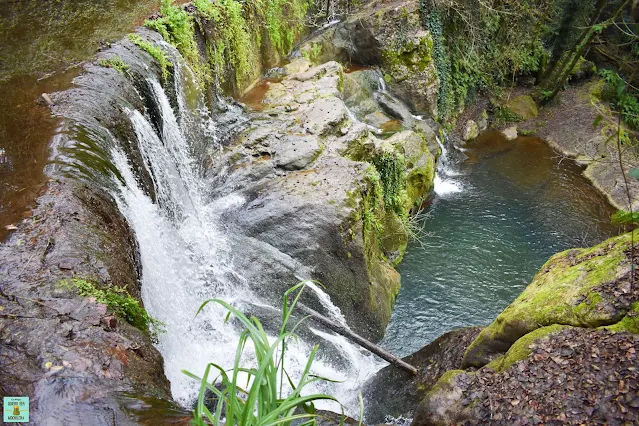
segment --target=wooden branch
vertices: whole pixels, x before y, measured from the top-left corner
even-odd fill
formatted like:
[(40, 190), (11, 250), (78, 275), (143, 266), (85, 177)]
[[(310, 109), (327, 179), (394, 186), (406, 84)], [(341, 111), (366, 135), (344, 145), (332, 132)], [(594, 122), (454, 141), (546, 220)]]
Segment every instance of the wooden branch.
[(409, 364), (387, 351), (349, 330), (345, 327), (329, 319), (299, 302), (296, 306), (303, 312), (311, 318), (337, 333), (345, 337), (395, 366), (414, 375), (417, 375), (418, 371), (415, 367)]

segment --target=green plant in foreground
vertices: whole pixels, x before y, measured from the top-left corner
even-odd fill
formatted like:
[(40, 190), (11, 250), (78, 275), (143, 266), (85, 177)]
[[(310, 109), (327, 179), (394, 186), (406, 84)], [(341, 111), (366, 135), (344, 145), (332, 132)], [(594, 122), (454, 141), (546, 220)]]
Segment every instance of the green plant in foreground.
[(608, 69), (601, 69), (600, 74), (605, 84), (604, 89), (602, 94), (604, 99), (609, 101), (614, 109), (620, 114), (623, 121), (632, 129), (639, 130), (639, 101), (635, 93), (628, 92), (629, 85), (616, 72)]
[(169, 67), (172, 67), (172, 63), (171, 63), (166, 54), (162, 49), (142, 39), (139, 34), (130, 34), (128, 37), (130, 41), (143, 50), (150, 54), (153, 59), (158, 63), (161, 69), (163, 79), (166, 80), (169, 74)]
[(77, 290), (79, 295), (85, 297), (94, 297), (98, 303), (106, 304), (108, 310), (117, 316), (122, 318), (135, 327), (143, 331), (150, 331), (151, 337), (154, 341), (157, 340), (157, 334), (163, 331), (163, 323), (151, 317), (135, 298), (128, 293), (125, 288), (116, 286), (111, 286), (101, 289), (97, 288), (94, 284), (86, 280), (73, 278), (75, 279), (63, 280), (58, 284), (63, 288), (71, 290)]
[(116, 55), (110, 58), (103, 58), (99, 59), (98, 64), (103, 67), (116, 69), (119, 73), (123, 74), (130, 68), (128, 64), (123, 61), (121, 57)]
[[(196, 315), (210, 302), (218, 303), (228, 310), (227, 321), (233, 314), (246, 328), (240, 335), (233, 368), (228, 371), (214, 363), (208, 364), (202, 378), (183, 370), (183, 373), (201, 383), (197, 404), (194, 411), (194, 424), (199, 425), (211, 424), (218, 425), (223, 423), (227, 426), (235, 425), (246, 426), (289, 425), (294, 421), (301, 421), (303, 425), (315, 424), (316, 415), (313, 402), (320, 400), (338, 401), (333, 397), (325, 394), (301, 395), (302, 390), (311, 383), (328, 380), (310, 374), (310, 369), (319, 346), (313, 348), (298, 383), (294, 384), (284, 367), (284, 357), (288, 340), (296, 338), (295, 331), (301, 321), (296, 324), (291, 330), (287, 330), (292, 311), (297, 303), (306, 284), (301, 282), (284, 293), (281, 326), (278, 336), (274, 341), (270, 341), (259, 320), (254, 317), (248, 318), (241, 312), (224, 301), (217, 299), (211, 299), (203, 302)], [(257, 367), (247, 368), (239, 364), (246, 347), (254, 347)], [(217, 404), (213, 413), (205, 404), (207, 389), (217, 397)], [(282, 393), (285, 377), (292, 390), (287, 396)], [(240, 375), (247, 376), (246, 382), (242, 379), (246, 386), (239, 385)], [(211, 370), (217, 371), (217, 375), (210, 381)], [(292, 302), (288, 301), (290, 296), (294, 296)]]

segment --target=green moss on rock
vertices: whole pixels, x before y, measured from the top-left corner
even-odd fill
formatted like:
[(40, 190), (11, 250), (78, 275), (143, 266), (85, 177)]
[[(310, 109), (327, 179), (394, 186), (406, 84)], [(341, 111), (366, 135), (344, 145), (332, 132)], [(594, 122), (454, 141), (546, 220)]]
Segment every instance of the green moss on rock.
[(635, 302), (631, 307), (626, 315), (617, 323), (613, 325), (602, 327), (607, 330), (615, 332), (621, 332), (626, 331), (635, 334), (639, 334), (639, 302)]
[(496, 320), (481, 333), (466, 352), (463, 365), (481, 367), (505, 352), (521, 337), (541, 327), (560, 324), (582, 327), (595, 327), (614, 324), (626, 313), (617, 308), (601, 294), (591, 292), (598, 285), (613, 282), (629, 272), (630, 266), (625, 252), (630, 246), (630, 233), (607, 240), (591, 249), (577, 249), (565, 251), (554, 256), (547, 262), (522, 294), (498, 316)]
[(549, 335), (557, 332), (569, 327), (569, 326), (554, 324), (554, 325), (543, 327), (525, 335), (516, 341), (510, 348), (506, 354), (494, 360), (485, 367), (487, 367), (499, 372), (503, 372), (519, 361), (528, 358), (531, 352), (530, 346), (538, 340)]
[(511, 99), (502, 106), (502, 108), (507, 110), (511, 114), (517, 117), (522, 120), (528, 120), (537, 117), (539, 113), (537, 106), (535, 102), (531, 96), (527, 95), (522, 95)]

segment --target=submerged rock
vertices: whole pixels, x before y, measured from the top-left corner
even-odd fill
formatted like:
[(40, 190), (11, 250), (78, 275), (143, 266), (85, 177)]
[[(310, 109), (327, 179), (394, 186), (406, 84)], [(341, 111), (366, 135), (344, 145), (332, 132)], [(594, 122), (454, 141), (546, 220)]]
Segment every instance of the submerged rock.
[(480, 128), (477, 123), (473, 120), (469, 120), (466, 124), (462, 137), (464, 141), (470, 141), (476, 139), (479, 134), (480, 130)]
[(518, 131), (517, 126), (511, 126), (501, 131), (502, 134), (507, 140), (512, 141), (518, 138)]

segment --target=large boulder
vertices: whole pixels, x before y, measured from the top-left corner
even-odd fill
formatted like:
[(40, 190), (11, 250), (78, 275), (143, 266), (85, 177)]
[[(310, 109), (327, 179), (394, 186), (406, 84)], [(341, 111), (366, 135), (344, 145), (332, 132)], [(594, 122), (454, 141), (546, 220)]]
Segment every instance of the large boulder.
[(382, 69), (384, 78), (392, 93), (403, 101), (414, 111), (426, 112), (433, 116), (437, 116), (437, 99), (439, 88), (439, 80), (436, 68), (432, 57), (433, 41), (430, 33), (422, 28), (419, 1), (411, 0), (398, 3), (382, 4), (371, 2), (339, 24), (332, 27), (306, 42), (302, 47), (302, 51), (310, 51), (321, 52), (313, 58), (319, 62), (333, 59), (364, 65), (379, 65)]
[[(587, 249), (573, 249), (555, 255), (543, 266), (526, 290), (489, 325), (470, 346), (464, 357), (464, 366), (480, 367), (502, 355), (521, 337), (541, 327), (559, 324), (581, 327), (595, 327), (611, 325), (617, 323), (624, 318), (631, 308), (633, 302), (639, 298), (639, 290), (631, 286), (631, 263), (630, 258), (632, 234), (628, 233), (608, 240), (594, 247)], [(638, 238), (636, 231), (634, 237)]]
[[(253, 113), (251, 125), (221, 156), (217, 154), (210, 159), (213, 196), (239, 200), (230, 204), (224, 215), (227, 226), (233, 229), (234, 244), (244, 249), (234, 257), (255, 290), (278, 299), (285, 290), (301, 278), (311, 278), (320, 281), (335, 304), (339, 307), (354, 330), (372, 339), (380, 338), (390, 317), (394, 299), (399, 289), (400, 277), (393, 267), (402, 256), (408, 241), (405, 222), (410, 208), (429, 192), (434, 176), (434, 157), (430, 150), (425, 130), (400, 132), (387, 140), (379, 139), (349, 111), (343, 99), (344, 75), (341, 64), (330, 62), (307, 69), (298, 58), (294, 72), (278, 83), (272, 83), (264, 98), (262, 111)], [(389, 187), (385, 182), (387, 170), (401, 171), (401, 186), (392, 193), (403, 201), (393, 205), (387, 200)], [(375, 161), (382, 156), (391, 163)]]
[(460, 368), (464, 351), (481, 330), (478, 326), (451, 331), (445, 334), (417, 352), (402, 359), (418, 369), (418, 374), (414, 376), (393, 366), (386, 367), (378, 372), (364, 385), (363, 394), (367, 401), (375, 401), (375, 404), (366, 404), (364, 408), (365, 419), (372, 423), (381, 423), (387, 415), (397, 418), (409, 418), (413, 416), (413, 410), (442, 375), (448, 371)]
[(587, 422), (610, 424), (635, 424), (639, 419), (639, 374), (636, 368), (639, 337), (639, 290), (633, 284), (631, 260), (638, 261), (631, 243), (638, 237), (630, 233), (608, 240), (592, 248), (571, 250), (555, 255), (541, 270), (527, 289), (490, 325), (483, 330), (466, 351), (460, 369), (452, 369), (441, 376), (437, 383), (428, 389), (415, 414), (413, 425), (483, 424), (488, 423), (502, 425), (535, 423), (554, 424), (581, 424)]
[(536, 104), (534, 100), (531, 96), (527, 95), (521, 95), (508, 100), (502, 107), (508, 111), (512, 115), (522, 120), (527, 120), (532, 119), (538, 116), (539, 112)]
[[(30, 396), (31, 421), (37, 424), (68, 424), (70, 412), (75, 418), (91, 419), (94, 423), (130, 424), (127, 403), (139, 406), (146, 397), (159, 397), (170, 401), (169, 383), (164, 375), (162, 357), (153, 346), (148, 332), (137, 329), (122, 318), (117, 318), (94, 298), (84, 297), (61, 283), (77, 278), (91, 280), (99, 289), (114, 285), (125, 287), (132, 296), (139, 298), (137, 262), (133, 237), (130, 229), (109, 198), (103, 194), (91, 191), (66, 179), (50, 181), (38, 200), (30, 218), (25, 220), (9, 240), (0, 245), (0, 313), (0, 354), (0, 394)], [(119, 397), (124, 391), (133, 397), (127, 398)]]

